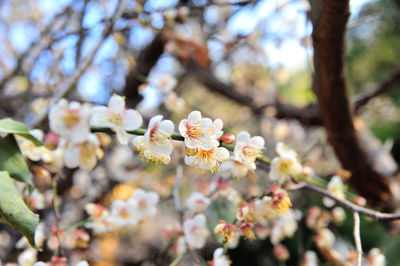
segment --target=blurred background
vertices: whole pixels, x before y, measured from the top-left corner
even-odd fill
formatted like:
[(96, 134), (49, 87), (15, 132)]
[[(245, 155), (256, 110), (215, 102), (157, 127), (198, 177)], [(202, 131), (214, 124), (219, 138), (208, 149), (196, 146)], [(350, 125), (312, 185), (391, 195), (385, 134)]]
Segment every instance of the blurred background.
[[(114, 93), (126, 96), (127, 107), (139, 110), (146, 120), (157, 114), (162, 114), (176, 124), (193, 110), (200, 110), (206, 117), (221, 118), (224, 122), (224, 131), (236, 134), (243, 130), (262, 136), (266, 139), (266, 154), (273, 156), (276, 142), (283, 141), (298, 152), (304, 164), (311, 167), (321, 176), (331, 176), (341, 170), (340, 165), (327, 141), (327, 137), (316, 114), (316, 97), (312, 89), (313, 69), (313, 55), (311, 9), (314, 1), (300, 0), (207, 1), (197, 0), (168, 1), (164, 0), (78, 0), (74, 1), (28, 0), (2, 0), (0, 7), (0, 118), (11, 117), (35, 128), (48, 129), (44, 114), (55, 95), (78, 101), (105, 105)], [(396, 170), (400, 157), (400, 69), (399, 53), (400, 43), (400, 0), (350, 0), (351, 13), (346, 32), (346, 69), (350, 100), (356, 104), (355, 126), (370, 150), (379, 158), (376, 167), (384, 171)], [(106, 206), (116, 198), (128, 198), (136, 188), (141, 187), (157, 191), (161, 197), (168, 198), (171, 194), (175, 172), (176, 157), (168, 166), (155, 166), (141, 162), (133, 149), (112, 145), (105, 150), (106, 156), (92, 172), (68, 170), (59, 193), (61, 204), (61, 220), (64, 226), (86, 218), (83, 209), (87, 202), (100, 202)], [(69, 252), (70, 257), (87, 259), (94, 265), (167, 265), (175, 258), (172, 252), (163, 250), (168, 242), (162, 232), (177, 225), (171, 201), (165, 200), (165, 208), (160, 208), (157, 218), (138, 228), (92, 239), (88, 247), (72, 247)], [(361, 233), (365, 252), (377, 246), (387, 255), (388, 265), (398, 265), (400, 237), (390, 235), (381, 223), (370, 220), (362, 219)], [(243, 241), (228, 253), (234, 265), (278, 265), (269, 240)], [(291, 255), (286, 265), (299, 265), (308, 249), (316, 249), (312, 241), (313, 233), (302, 219), (294, 236), (283, 241)], [(6, 225), (0, 224), (0, 258), (3, 262), (15, 260), (22, 251), (14, 246), (19, 236)], [(184, 200), (196, 189), (207, 193), (213, 177), (204, 177), (186, 168), (181, 193)], [(250, 196), (259, 194), (268, 186), (263, 171), (250, 175), (233, 186), (243, 195)], [(321, 206), (321, 196), (293, 193), (294, 206), (303, 211), (303, 219), (311, 205)], [(352, 240), (352, 217), (348, 212), (349, 219), (334, 227), (334, 231), (343, 241), (341, 248), (347, 250)], [(54, 216), (44, 207), (37, 210), (46, 226), (54, 225)], [(357, 99), (387, 84), (388, 88), (362, 104)], [(211, 260), (216, 243), (211, 241), (200, 253), (207, 260)], [(45, 194), (50, 187), (36, 175), (40, 193)], [(44, 260), (50, 256), (48, 251), (38, 254)], [(181, 265), (190, 265), (190, 260), (183, 260)], [(321, 263), (327, 260), (318, 253)], [(332, 106), (333, 111), (342, 106)]]

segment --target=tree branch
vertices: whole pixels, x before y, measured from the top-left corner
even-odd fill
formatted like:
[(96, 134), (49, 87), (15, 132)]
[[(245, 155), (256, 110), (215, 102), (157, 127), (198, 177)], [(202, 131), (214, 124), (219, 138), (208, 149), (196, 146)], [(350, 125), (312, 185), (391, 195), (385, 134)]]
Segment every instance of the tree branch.
[(350, 107), (346, 77), (344, 69), (345, 37), (346, 24), (350, 13), (348, 0), (329, 1), (327, 0), (319, 0), (314, 2), (312, 9), (313, 35), (315, 76), (314, 77), (314, 87), (318, 102), (319, 113), (326, 129), (329, 141), (333, 147), (337, 156), (342, 164), (343, 168), (351, 172), (350, 184), (374, 206), (379, 206), (387, 210), (391, 211), (395, 209), (395, 201), (388, 180), (374, 169), (368, 161), (365, 151), (362, 149), (352, 121), (352, 112)]
[(141, 84), (146, 82), (142, 77), (147, 77), (150, 71), (154, 66), (164, 51), (164, 46), (165, 42), (163, 38), (161, 33), (157, 33), (154, 38), (141, 52), (138, 57), (136, 61), (136, 67), (127, 75), (124, 89), (122, 94), (126, 96), (127, 107), (134, 107), (143, 98), (139, 93), (138, 89)]
[(385, 80), (376, 88), (373, 91), (362, 94), (359, 95), (354, 98), (354, 109), (356, 113), (358, 112), (360, 108), (368, 103), (371, 99), (375, 98), (375, 97), (387, 92), (391, 87), (400, 82), (400, 69), (396, 71), (389, 77)]

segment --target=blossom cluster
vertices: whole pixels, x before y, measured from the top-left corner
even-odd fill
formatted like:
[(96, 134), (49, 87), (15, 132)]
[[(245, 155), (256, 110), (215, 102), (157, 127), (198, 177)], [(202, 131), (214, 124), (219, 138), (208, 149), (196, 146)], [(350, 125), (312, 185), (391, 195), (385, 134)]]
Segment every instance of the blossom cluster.
[[(186, 119), (181, 120), (177, 128), (179, 133), (175, 135), (175, 124), (158, 114), (150, 119), (146, 130), (140, 129), (143, 119), (138, 111), (126, 108), (124, 98), (114, 94), (106, 106), (93, 106), (76, 102), (68, 102), (63, 99), (50, 109), (49, 118), (51, 132), (45, 138), (42, 132), (35, 130), (30, 132), (44, 143), (44, 146), (37, 147), (27, 140), (19, 137), (17, 139), (22, 152), (31, 160), (36, 161), (40, 160), (48, 164), (55, 164), (59, 168), (63, 166), (85, 170), (93, 169), (103, 156), (102, 148), (108, 145), (111, 140), (100, 133), (90, 133), (107, 129), (114, 132), (121, 147), (131, 148), (129, 144), (135, 146), (141, 159), (158, 164), (170, 164), (173, 150), (173, 140), (183, 140), (185, 150), (184, 163), (203, 175), (207, 173), (220, 173), (220, 177), (209, 185), (209, 195), (195, 191), (187, 198), (181, 224), (171, 234), (173, 250), (177, 256), (188, 249), (202, 249), (211, 235), (206, 210), (214, 199), (224, 198), (233, 203), (237, 211), (235, 220), (231, 223), (222, 219), (215, 227), (213, 233), (220, 236), (223, 244), (230, 248), (236, 247), (241, 236), (251, 240), (269, 238), (274, 247), (273, 252), (277, 260), (284, 261), (290, 257), (289, 251), (280, 243), (286, 238), (292, 237), (297, 229), (298, 223), (302, 216), (300, 211), (291, 209), (292, 203), (285, 186), (298, 178), (314, 178), (311, 168), (303, 166), (297, 153), (281, 142), (277, 143), (275, 149), (277, 156), (270, 161), (269, 180), (275, 183), (260, 196), (254, 197), (250, 200), (244, 200), (239, 192), (228, 183), (230, 176), (239, 179), (256, 170), (256, 159), (264, 160), (265, 140), (260, 136), (252, 136), (244, 130), (235, 136), (223, 133), (223, 120), (204, 117), (199, 111), (192, 111)], [(115, 199), (108, 208), (99, 204), (89, 203), (85, 208), (89, 218), (84, 227), (93, 231), (94, 234), (102, 234), (124, 228), (134, 228), (148, 217), (154, 217), (159, 197), (157, 193), (136, 189), (129, 199)], [(345, 212), (339, 206), (327, 211), (323, 211), (317, 207), (311, 207), (305, 220), (307, 226), (316, 232), (314, 239), (317, 248), (331, 250), (336, 242), (334, 234), (328, 228), (329, 222), (340, 223), (345, 219)], [(35, 191), (27, 197), (30, 207), (41, 209), (50, 204), (47, 194)], [(344, 184), (339, 176), (334, 176), (327, 186), (327, 190), (341, 199), (345, 199)], [(212, 265), (230, 265), (230, 261), (222, 248), (215, 249)], [(60, 245), (59, 238), (65, 233), (58, 228), (51, 231), (48, 245), (53, 251)], [(79, 229), (74, 231), (75, 245), (84, 247), (89, 241), (88, 234)], [(318, 263), (315, 253), (307, 251), (302, 265), (314, 265)], [(370, 261), (381, 261), (380, 252), (373, 250)], [(324, 198), (322, 203), (329, 208), (334, 207), (334, 201)], [(168, 86), (168, 93), (175, 85), (167, 81), (159, 87)]]
[(85, 224), (85, 228), (92, 229), (95, 234), (100, 234), (112, 231), (116, 229), (128, 226), (135, 226), (146, 218), (148, 217), (152, 217), (156, 214), (157, 210), (156, 206), (159, 200), (158, 194), (154, 192), (147, 192), (141, 189), (137, 189), (129, 199), (123, 200), (118, 199), (114, 201), (108, 209), (99, 204), (90, 203), (86, 205), (86, 212), (90, 215), (90, 220)]

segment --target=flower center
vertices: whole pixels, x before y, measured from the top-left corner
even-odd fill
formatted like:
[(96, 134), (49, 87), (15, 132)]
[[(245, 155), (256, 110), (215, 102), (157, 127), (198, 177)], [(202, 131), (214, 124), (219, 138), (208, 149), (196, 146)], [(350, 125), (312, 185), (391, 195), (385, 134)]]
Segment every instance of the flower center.
[(111, 117), (110, 122), (117, 125), (121, 125), (122, 123), (122, 118), (121, 114), (116, 114), (118, 113), (111, 112)]
[(72, 127), (79, 123), (80, 122), (80, 118), (78, 112), (79, 114), (79, 110), (71, 109), (67, 109), (63, 116), (62, 117), (63, 122), (65, 123), (68, 128)]
[(203, 132), (203, 128), (202, 126), (197, 124), (193, 125), (192, 125), (188, 123), (186, 124), (187, 134), (188, 138), (195, 139), (199, 138), (200, 137), (204, 134)]
[(255, 158), (260, 156), (261, 154), (261, 153), (260, 149), (254, 147), (250, 145), (247, 145), (242, 148), (243, 153), (246, 157)]
[[(218, 161), (215, 156), (214, 154), (215, 148), (212, 149), (207, 151), (208, 150), (205, 150), (199, 149), (198, 153), (197, 157), (198, 156), (199, 163), (200, 165), (203, 164), (208, 166), (211, 173), (215, 172), (220, 170), (220, 167)], [(202, 174), (205, 174), (205, 169), (203, 169)]]
[(129, 219), (130, 217), (129, 213), (127, 209), (128, 208), (123, 207), (125, 208), (122, 208), (119, 212), (119, 216), (124, 219)]

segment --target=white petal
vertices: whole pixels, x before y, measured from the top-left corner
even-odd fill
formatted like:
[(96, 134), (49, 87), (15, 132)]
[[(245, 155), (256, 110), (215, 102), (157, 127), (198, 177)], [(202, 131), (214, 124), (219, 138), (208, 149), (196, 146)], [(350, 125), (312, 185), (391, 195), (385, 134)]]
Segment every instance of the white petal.
[(188, 115), (188, 119), (191, 123), (195, 123), (200, 120), (201, 120), (201, 113), (198, 111), (193, 111)]
[(221, 147), (217, 148), (214, 152), (215, 156), (216, 157), (218, 161), (224, 161), (228, 159), (229, 157), (229, 152), (226, 148)]
[(185, 136), (187, 131), (186, 126), (188, 122), (185, 118), (184, 120), (181, 120), (178, 127), (179, 131), (182, 136)]
[(117, 138), (120, 143), (121, 144), (125, 145), (128, 144), (129, 136), (129, 134), (124, 130), (120, 128), (116, 130), (116, 132)]
[(260, 148), (264, 148), (264, 146), (265, 142), (263, 138), (259, 136), (255, 136), (253, 137), (252, 137), (250, 141), (250, 145), (253, 145)]
[(138, 147), (141, 146), (141, 142), (142, 142), (144, 137), (142, 136), (139, 136), (135, 137), (133, 141), (134, 145)]
[(165, 120), (160, 123), (159, 128), (166, 132), (169, 136), (170, 135), (174, 133), (174, 125), (172, 121), (170, 120)]
[(163, 117), (162, 115), (157, 115), (153, 117), (152, 117), (149, 122), (148, 129), (149, 129), (153, 128), (155, 124), (161, 122), (161, 121)]
[(185, 156), (184, 161), (185, 159), (185, 164), (190, 166), (194, 166), (197, 162), (197, 157), (195, 156)]
[(90, 124), (91, 126), (100, 127), (112, 127), (113, 124), (109, 122), (110, 111), (109, 111), (107, 107), (103, 106), (96, 106), (91, 109), (91, 115)]
[(130, 109), (126, 111), (123, 117), (123, 127), (124, 129), (129, 131), (137, 129), (142, 125), (142, 120), (143, 122), (142, 116), (137, 111)]
[(198, 123), (202, 126), (205, 131), (207, 131), (212, 128), (212, 120), (209, 118), (203, 118), (205, 119), (201, 119)]
[(67, 149), (65, 150), (64, 157), (65, 166), (69, 168), (74, 168), (79, 166), (79, 154), (80, 150), (79, 146), (73, 145), (68, 145)]
[(250, 139), (250, 135), (247, 131), (244, 131), (240, 132), (237, 136), (236, 143), (244, 142), (245, 143)]
[(123, 114), (123, 113), (125, 109), (125, 101), (121, 96), (114, 94), (110, 99), (108, 103), (108, 106), (111, 111), (117, 114)]

